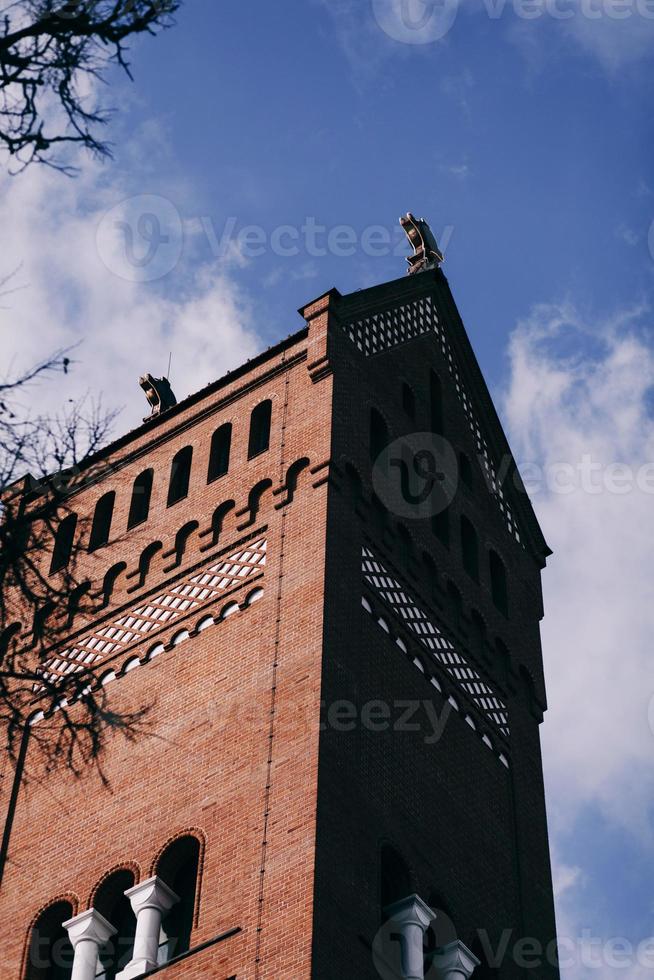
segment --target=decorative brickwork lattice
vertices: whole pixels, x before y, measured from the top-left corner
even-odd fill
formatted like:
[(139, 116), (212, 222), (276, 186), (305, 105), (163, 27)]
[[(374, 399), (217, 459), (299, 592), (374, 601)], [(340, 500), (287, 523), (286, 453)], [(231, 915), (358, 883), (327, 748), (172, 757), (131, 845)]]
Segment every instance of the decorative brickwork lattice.
[(43, 665), (44, 676), (51, 682), (94, 665), (125, 648), (131, 643), (171, 624), (183, 614), (212, 600), (228, 589), (240, 584), (264, 567), (266, 558), (266, 539), (259, 539), (225, 558), (211, 564), (208, 568), (165, 590), (155, 597), (125, 613), (115, 620), (88, 634), (71, 646), (60, 651)]
[(433, 330), (437, 318), (430, 296), (397, 308), (380, 312), (361, 320), (353, 321), (345, 325), (346, 333), (361, 352), (367, 356), (392, 348)]
[(445, 635), (436, 623), (420, 608), (398, 580), (391, 576), (386, 568), (369, 548), (364, 546), (362, 552), (362, 571), (365, 580), (406, 627), (430, 653), (447, 674), (472, 700), (482, 714), (506, 737), (510, 735), (507, 707)]

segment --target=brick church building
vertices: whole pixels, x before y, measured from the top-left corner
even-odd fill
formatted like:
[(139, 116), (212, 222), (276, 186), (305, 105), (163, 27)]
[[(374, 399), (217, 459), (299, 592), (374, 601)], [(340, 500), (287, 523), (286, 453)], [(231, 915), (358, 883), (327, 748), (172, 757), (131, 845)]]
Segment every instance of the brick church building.
[[(165, 980), (417, 980), (559, 976), (552, 950), (555, 928), (539, 736), (545, 701), (539, 625), (543, 613), (539, 575), (549, 554), (440, 265), (423, 257), (410, 276), (343, 296), (334, 288), (303, 308), (304, 328), (179, 404), (160, 399), (152, 418), (99, 453), (106, 476), (72, 493), (46, 559), (55, 578), (75, 559), (95, 598), (93, 613), (70, 607), (64, 631), (42, 664), (50, 682), (89, 668), (118, 714), (147, 708), (143, 728), (131, 739), (111, 732), (102, 760), (106, 786), (92, 766), (78, 776), (63, 767), (20, 784), (6, 768), (2, 786), (3, 862), (0, 896), (2, 980), (111, 980), (156, 975)], [(30, 644), (32, 623), (7, 630), (2, 644)], [(27, 771), (40, 764), (26, 739)], [(48, 725), (36, 701), (32, 727)]]

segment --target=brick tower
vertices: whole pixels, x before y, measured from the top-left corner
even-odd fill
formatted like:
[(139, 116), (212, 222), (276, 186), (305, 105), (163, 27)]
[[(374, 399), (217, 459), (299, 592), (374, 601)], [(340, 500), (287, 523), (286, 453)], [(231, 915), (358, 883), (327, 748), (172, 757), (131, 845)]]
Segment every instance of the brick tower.
[[(106, 786), (91, 766), (78, 777), (64, 767), (46, 774), (28, 737), (22, 762), (29, 782), (3, 781), (2, 980), (120, 980), (153, 973), (165, 980), (300, 980), (558, 977), (551, 946), (555, 931), (539, 739), (545, 701), (539, 632), (542, 613), (540, 572), (549, 553), (512, 462), (508, 446), (439, 263), (415, 274), (344, 297), (334, 289), (303, 308), (305, 328), (178, 405), (167, 408), (99, 453), (103, 477), (72, 492), (46, 564), (55, 579), (74, 560), (95, 602), (92, 613), (71, 602), (60, 614), (61, 634), (42, 666), (50, 681), (62, 684), (85, 664), (117, 713), (147, 709), (142, 730), (131, 740), (112, 732), (102, 760)], [(35, 643), (33, 623), (20, 623), (5, 630), (4, 649)], [(32, 730), (54, 724), (35, 707)]]

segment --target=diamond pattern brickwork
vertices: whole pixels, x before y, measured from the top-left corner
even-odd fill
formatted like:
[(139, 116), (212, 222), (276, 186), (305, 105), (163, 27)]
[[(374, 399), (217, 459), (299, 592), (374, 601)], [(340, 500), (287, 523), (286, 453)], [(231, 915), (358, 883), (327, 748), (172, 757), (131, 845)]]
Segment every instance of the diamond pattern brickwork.
[(364, 546), (362, 552), (362, 570), (364, 579), (403, 624), (429, 652), (449, 677), (474, 703), (481, 714), (506, 737), (510, 735), (507, 707), (490, 686), (471, 665), (445, 634), (436, 622), (422, 610), (400, 582), (392, 576), (370, 548)]
[(43, 665), (42, 670), (46, 679), (52, 682), (89, 667), (97, 665), (111, 655), (118, 653), (134, 641), (141, 639), (174, 622), (185, 613), (214, 599), (227, 590), (242, 583), (265, 566), (267, 539), (260, 539), (214, 563), (206, 569), (163, 591), (145, 603), (141, 603), (115, 620), (87, 634), (73, 645), (59, 651)]

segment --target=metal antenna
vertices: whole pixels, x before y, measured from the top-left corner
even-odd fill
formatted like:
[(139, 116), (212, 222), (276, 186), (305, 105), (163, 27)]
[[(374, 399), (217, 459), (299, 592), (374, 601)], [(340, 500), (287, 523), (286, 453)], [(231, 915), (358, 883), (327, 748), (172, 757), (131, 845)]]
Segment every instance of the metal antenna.
[(169, 381), (170, 381), (171, 362), (172, 360), (172, 350), (169, 354), (168, 371), (168, 372), (166, 376)]

